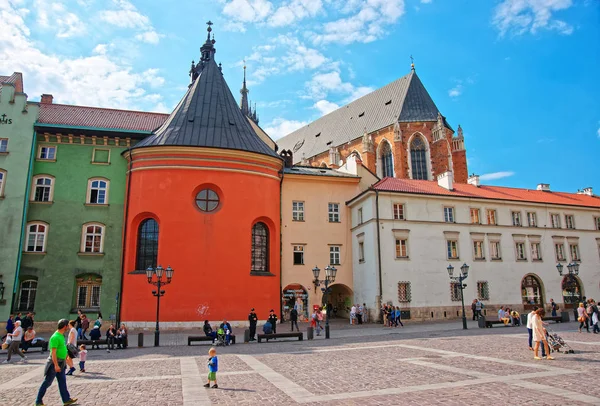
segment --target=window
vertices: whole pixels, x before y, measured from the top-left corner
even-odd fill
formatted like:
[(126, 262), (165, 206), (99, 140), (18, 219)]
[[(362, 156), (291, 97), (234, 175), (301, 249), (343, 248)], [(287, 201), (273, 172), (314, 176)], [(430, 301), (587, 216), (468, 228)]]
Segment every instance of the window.
[(4, 195), (4, 188), (6, 181), (6, 171), (0, 169), (0, 197), (3, 197)]
[(293, 248), (293, 264), (296, 265), (304, 265), (304, 246), (302, 245), (294, 245)]
[(394, 177), (393, 165), (392, 150), (390, 145), (388, 141), (383, 141), (383, 145), (381, 147), (381, 171), (382, 177)]
[(470, 211), (470, 215), (471, 223), (474, 224), (481, 224), (480, 219), (480, 209), (476, 208), (471, 208)]
[(561, 228), (560, 222), (560, 218), (559, 214), (550, 214), (551, 218), (551, 227), (554, 228)]
[(108, 191), (109, 183), (107, 180), (99, 179), (90, 179), (88, 182), (88, 198), (87, 203), (92, 204), (96, 204), (101, 205), (108, 204)]
[(103, 241), (105, 226), (101, 224), (93, 223), (87, 223), (89, 224), (84, 224), (82, 232), (81, 252), (86, 253), (103, 253)]
[(479, 300), (489, 300), (489, 291), (488, 282), (486, 281), (477, 281), (477, 296)]
[(157, 221), (149, 217), (141, 222), (138, 228), (136, 259), (136, 270), (143, 271), (149, 268), (156, 268), (157, 263), (159, 232), (159, 227)]
[(474, 255), (474, 259), (478, 259), (480, 260), (485, 259), (484, 254), (483, 241), (473, 241)]
[(538, 261), (542, 260), (542, 257), (540, 243), (536, 242), (532, 242), (534, 243), (531, 243), (531, 254), (532, 260), (536, 260)]
[(48, 226), (43, 223), (29, 223), (27, 226), (27, 241), (26, 252), (46, 252), (46, 239), (48, 230)]
[(533, 275), (529, 275), (523, 278), (521, 286), (522, 292), (522, 302), (525, 306), (525, 309), (533, 308), (534, 305), (541, 305), (544, 303), (544, 299), (542, 293), (541, 283), (537, 277)]
[(569, 244), (569, 249), (572, 262), (573, 261), (580, 261), (580, 258), (578, 244)]
[(20, 285), (19, 296), (19, 302), (18, 311), (33, 311), (34, 307), (37, 290), (37, 280), (30, 280), (23, 280)]
[(447, 258), (450, 259), (458, 259), (458, 257), (457, 240), (447, 240)]
[(362, 208), (359, 208), (357, 212), (358, 216), (358, 224), (362, 224), (363, 222), (363, 213)]
[(461, 286), (460, 288), (460, 283), (455, 282), (451, 282), (450, 285), (451, 300), (454, 301), (461, 301), (462, 295)]
[(517, 260), (527, 260), (525, 247), (525, 243), (521, 242), (517, 242), (516, 244), (515, 242), (516, 252), (516, 256)]
[(403, 303), (410, 303), (411, 301), (411, 283), (409, 282), (398, 282), (398, 302)]
[(38, 159), (43, 160), (55, 160), (56, 158), (56, 146), (40, 146), (39, 149)]
[(339, 205), (338, 203), (328, 203), (328, 208), (329, 222), (340, 222)]
[(208, 188), (200, 190), (196, 196), (196, 204), (199, 209), (204, 212), (210, 212), (214, 211), (218, 208), (219, 204), (219, 197), (217, 193), (213, 190)]
[(490, 244), (490, 258), (493, 260), (500, 260), (501, 258), (500, 242), (498, 241), (490, 241), (489, 246)]
[(363, 243), (362, 241), (358, 243), (359, 253), (359, 262), (361, 263), (365, 261), (364, 252), (364, 241)]
[(512, 218), (512, 222), (513, 226), (522, 226), (521, 219), (521, 212), (516, 211), (512, 211), (511, 214)]
[(101, 285), (102, 279), (99, 277), (89, 275), (91, 276), (78, 277), (76, 280), (77, 286), (76, 308), (81, 309), (94, 309), (100, 307), (100, 301)]
[(452, 207), (444, 207), (444, 221), (447, 222), (453, 223), (454, 221), (454, 208)]
[(600, 230), (600, 217), (594, 217), (595, 228), (596, 230)]
[(394, 220), (405, 220), (404, 204), (401, 204), (397, 203), (393, 205), (393, 212)]
[(411, 171), (412, 179), (423, 180), (428, 180), (428, 175), (427, 154), (425, 142), (421, 136), (415, 136), (411, 143), (410, 147), (411, 167)]
[(559, 261), (565, 261), (564, 245), (561, 243), (555, 243), (555, 248), (556, 260)]
[(251, 272), (269, 273), (269, 232), (266, 224), (259, 222), (252, 227), (252, 245)]
[(97, 164), (109, 164), (110, 162), (110, 150), (108, 149), (102, 149), (94, 148), (92, 156), (92, 163)]
[(537, 227), (537, 216), (535, 212), (527, 212), (527, 218), (529, 227)]
[(407, 240), (405, 239), (396, 239), (395, 243), (396, 249), (396, 258), (408, 258), (407, 247)]
[(497, 225), (497, 215), (496, 210), (490, 209), (489, 208), (486, 212), (487, 218), (487, 223), (490, 225)]
[(293, 207), (292, 210), (292, 217), (293, 221), (304, 221), (304, 202), (299, 201), (295, 201), (291, 203)]
[(54, 178), (47, 176), (37, 176), (33, 178), (33, 201), (38, 202), (48, 202), (52, 201), (53, 195), (53, 188)]
[(8, 144), (8, 139), (4, 138), (0, 138), (0, 153), (4, 153), (8, 152), (7, 146)]
[(330, 246), (330, 265), (340, 265), (340, 246)]
[(565, 224), (567, 229), (575, 229), (575, 225), (574, 216), (572, 215), (565, 215)]

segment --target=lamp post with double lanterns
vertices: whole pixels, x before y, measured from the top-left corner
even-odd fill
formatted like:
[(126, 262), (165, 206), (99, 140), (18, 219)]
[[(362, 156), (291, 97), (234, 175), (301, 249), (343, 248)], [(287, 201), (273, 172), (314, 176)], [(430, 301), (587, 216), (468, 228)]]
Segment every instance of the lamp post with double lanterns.
[[(312, 270), (314, 278), (313, 282), (315, 289), (322, 284), (326, 287), (322, 288), (321, 289), (325, 298), (327, 298), (331, 291), (329, 287), (330, 284), (334, 283), (336, 277), (337, 269), (333, 266), (326, 266), (324, 270), (325, 270), (325, 280), (319, 280), (320, 269), (316, 265)], [(326, 311), (325, 339), (330, 339), (329, 318), (330, 310), (327, 306)], [(329, 301), (325, 300), (323, 301), (328, 305)]]
[[(571, 298), (571, 302), (573, 305), (575, 319), (576, 321), (578, 317), (577, 306), (578, 308), (578, 303), (582, 301), (581, 290), (579, 290), (579, 295), (576, 302), (575, 297), (575, 290), (578, 285), (577, 278), (579, 271), (579, 264), (573, 261), (567, 265), (568, 274), (565, 275), (568, 277), (568, 286), (571, 287), (570, 292)], [(556, 267), (560, 276), (563, 276), (564, 267), (561, 263), (557, 263)]]
[[(146, 271), (146, 275), (149, 283), (157, 287), (157, 289), (152, 291), (153, 296), (157, 296), (156, 320), (156, 324), (154, 342), (154, 346), (157, 347), (159, 346), (159, 320), (160, 298), (166, 292), (161, 288), (165, 285), (171, 283), (174, 271), (169, 265), (166, 269), (159, 265), (155, 268), (149, 267)], [(163, 275), (166, 275), (166, 280), (163, 280)], [(153, 278), (154, 275), (157, 278)]]
[(453, 276), (454, 272), (454, 267), (450, 264), (447, 268), (448, 273), (451, 281), (459, 284), (460, 291), (461, 295), (462, 309), (462, 315), (463, 329), (467, 329), (467, 323), (464, 302), (464, 297), (463, 290), (468, 286), (462, 282), (468, 277), (469, 266), (465, 262), (461, 267), (459, 276)]

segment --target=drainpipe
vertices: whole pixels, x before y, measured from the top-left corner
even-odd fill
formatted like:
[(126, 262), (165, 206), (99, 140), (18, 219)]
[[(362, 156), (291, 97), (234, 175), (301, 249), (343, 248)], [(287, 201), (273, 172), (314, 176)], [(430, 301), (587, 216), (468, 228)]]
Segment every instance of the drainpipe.
[(116, 314), (117, 326), (119, 326), (121, 321), (120, 317), (121, 309), (120, 303), (122, 303), (123, 288), (123, 284), (125, 269), (124, 270), (125, 262), (126, 239), (128, 224), (128, 214), (129, 210), (130, 190), (132, 173), (133, 157), (131, 149), (129, 151), (129, 163), (126, 194), (125, 205), (124, 221), (122, 237), (121, 269), (121, 277), (119, 289), (119, 297), (116, 304), (117, 305)]
[[(376, 216), (377, 238), (378, 264), (379, 300), (379, 308), (381, 308), (382, 298), (382, 275), (381, 244), (380, 235), (379, 212), (379, 191), (375, 189), (376, 197)], [(383, 323), (383, 316), (380, 311), (380, 319)]]
[[(280, 292), (279, 298), (280, 304), (280, 319), (281, 319), (280, 323), (284, 323), (283, 301), (282, 270), (283, 259), (282, 248), (283, 245), (282, 236), (283, 235), (281, 227), (282, 223), (282, 204), (283, 206), (282, 197), (282, 185), (284, 178), (284, 171), (283, 168), (281, 172), (280, 187), (280, 278), (279, 276)], [(285, 168), (285, 162), (284, 165)]]
[(17, 264), (16, 266), (15, 277), (13, 285), (13, 296), (11, 306), (11, 314), (14, 310), (17, 295), (17, 291), (19, 284), (20, 269), (22, 257), (23, 245), (27, 220), (28, 204), (29, 191), (30, 191), (33, 166), (35, 155), (35, 149), (37, 137), (35, 129), (34, 129), (31, 149), (29, 166), (27, 174), (27, 179), (24, 197), (24, 202), (22, 214), (21, 231), (18, 250)]

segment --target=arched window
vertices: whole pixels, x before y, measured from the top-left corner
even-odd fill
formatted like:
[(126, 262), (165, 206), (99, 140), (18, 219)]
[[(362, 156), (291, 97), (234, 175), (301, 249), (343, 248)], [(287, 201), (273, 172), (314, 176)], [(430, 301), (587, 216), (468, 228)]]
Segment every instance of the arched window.
[(102, 279), (101, 277), (94, 275), (83, 275), (77, 277), (76, 280), (77, 293), (75, 307), (78, 309), (100, 309), (100, 298)]
[(136, 270), (145, 270), (150, 267), (154, 268), (157, 266), (158, 244), (159, 230), (157, 221), (150, 218), (141, 222), (141, 223), (138, 229), (137, 254), (136, 259)]
[(535, 305), (540, 306), (544, 304), (542, 284), (536, 275), (528, 275), (523, 278), (521, 286), (522, 292), (522, 302), (527, 310)]
[(252, 231), (251, 272), (258, 272), (265, 273), (269, 272), (269, 233), (266, 224), (259, 222), (253, 226)]
[(33, 311), (34, 309), (36, 295), (37, 289), (37, 280), (31, 279), (23, 280), (20, 285), (19, 296), (19, 302), (18, 311)]
[(382, 177), (394, 177), (393, 165), (392, 150), (390, 145), (388, 141), (383, 141), (381, 148), (380, 155), (381, 169), (381, 173)]
[(32, 187), (31, 200), (37, 202), (51, 202), (53, 199), (53, 195), (54, 177), (47, 175), (39, 175), (33, 177)]
[(6, 171), (2, 169), (0, 169), (0, 197), (3, 197), (4, 195), (4, 188), (6, 181)]
[(83, 225), (80, 252), (85, 253), (103, 253), (103, 248), (105, 227), (103, 224), (95, 223), (88, 223)]
[(423, 180), (428, 180), (428, 176), (427, 153), (425, 142), (421, 136), (415, 136), (411, 143), (410, 147), (411, 165), (411, 169), (412, 179)]
[(565, 308), (570, 308), (577, 307), (581, 297), (583, 296), (579, 279), (573, 276), (564, 276), (561, 284), (563, 300)]
[(26, 252), (46, 252), (46, 244), (48, 228), (47, 224), (39, 222), (27, 223), (27, 241)]
[(97, 178), (88, 180), (87, 204), (93, 204), (104, 205), (108, 204), (109, 181), (105, 179), (101, 178)]

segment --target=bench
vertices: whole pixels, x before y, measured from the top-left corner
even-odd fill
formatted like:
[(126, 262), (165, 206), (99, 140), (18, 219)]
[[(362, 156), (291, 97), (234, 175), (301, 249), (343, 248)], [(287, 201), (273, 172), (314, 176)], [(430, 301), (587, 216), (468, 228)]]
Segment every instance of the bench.
[[(99, 349), (100, 349), (100, 345), (106, 345), (108, 348), (108, 342), (106, 338), (101, 338), (103, 339), (95, 340), (84, 340), (82, 339), (77, 341), (78, 346), (82, 344), (84, 344), (92, 350), (95, 345)], [(123, 348), (127, 348), (128, 344), (128, 340), (126, 337), (123, 343), (118, 343), (118, 339), (115, 339), (115, 347), (121, 344)]]
[(542, 321), (554, 321), (557, 323), (563, 322), (563, 317), (561, 316), (547, 316), (542, 318)]
[[(478, 324), (479, 328), (492, 328), (494, 324), (499, 324), (504, 325), (504, 322), (500, 320), (495, 319), (487, 320), (485, 316), (481, 316), (478, 320)], [(507, 326), (511, 326), (510, 322)]]
[[(207, 341), (212, 343), (213, 342), (213, 338), (209, 336), (188, 336), (187, 340), (188, 342), (188, 346), (191, 346), (192, 341), (193, 342), (203, 342)], [(235, 335), (230, 335), (230, 344), (233, 344), (232, 345), (236, 343), (236, 339)]]
[(264, 339), (268, 341), (269, 339), (282, 338), (298, 338), (299, 342), (303, 340), (303, 333), (301, 332), (295, 332), (297, 333), (289, 332), (291, 333), (287, 333), (265, 334), (259, 334), (257, 335), (258, 339), (258, 343), (260, 343), (262, 339)]
[(26, 351), (23, 346), (23, 341), (21, 344), (20, 348), (25, 352), (30, 352), (31, 349), (35, 348), (39, 348), (41, 349), (41, 353), (43, 353), (48, 350), (48, 346), (49, 342), (44, 340), (42, 341), (38, 341), (34, 344), (29, 345), (29, 346)]

